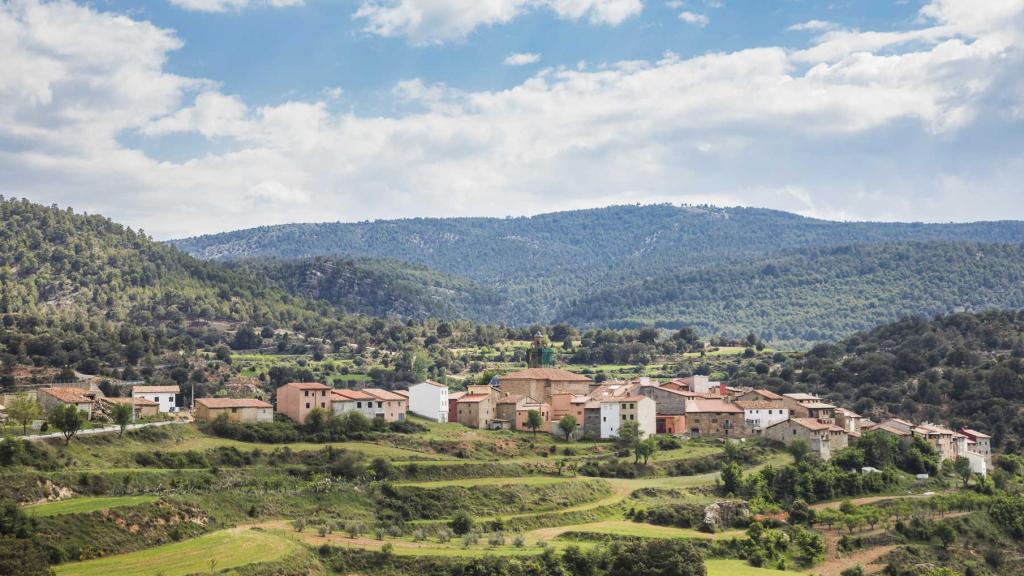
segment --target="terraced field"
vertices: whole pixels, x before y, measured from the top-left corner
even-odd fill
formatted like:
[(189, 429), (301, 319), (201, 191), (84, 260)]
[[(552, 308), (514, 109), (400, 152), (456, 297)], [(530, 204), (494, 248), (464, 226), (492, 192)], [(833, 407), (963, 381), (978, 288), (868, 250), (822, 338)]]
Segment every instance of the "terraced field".
[(27, 506), (23, 508), (29, 516), (40, 517), (45, 517), (72, 514), (85, 513), (114, 508), (132, 506), (157, 501), (159, 497), (148, 495), (138, 496), (96, 497), (79, 497), (66, 500)]
[(182, 576), (199, 573), (206, 573), (281, 559), (291, 552), (301, 549), (296, 541), (276, 533), (247, 528), (232, 528), (188, 540), (135, 552), (98, 559), (61, 565), (56, 568), (56, 576), (146, 576), (158, 574), (165, 576)]

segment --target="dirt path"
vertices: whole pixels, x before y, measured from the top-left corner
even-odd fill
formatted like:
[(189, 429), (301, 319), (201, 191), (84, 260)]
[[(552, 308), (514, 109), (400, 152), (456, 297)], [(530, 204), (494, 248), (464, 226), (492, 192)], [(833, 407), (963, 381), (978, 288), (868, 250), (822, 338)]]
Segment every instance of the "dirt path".
[(890, 552), (898, 547), (890, 545), (861, 550), (851, 555), (840, 558), (829, 560), (805, 572), (808, 574), (813, 574), (821, 576), (840, 576), (843, 571), (849, 568), (859, 565), (865, 568), (866, 573), (872, 573), (870, 566)]
[[(887, 495), (859, 498), (850, 500), (851, 503), (858, 506), (874, 504), (879, 502), (893, 500), (910, 499), (929, 498), (941, 493), (931, 492), (929, 493), (901, 495)], [(809, 507), (816, 510), (825, 509), (839, 509), (843, 502), (843, 499), (838, 501), (831, 501), (812, 505)]]

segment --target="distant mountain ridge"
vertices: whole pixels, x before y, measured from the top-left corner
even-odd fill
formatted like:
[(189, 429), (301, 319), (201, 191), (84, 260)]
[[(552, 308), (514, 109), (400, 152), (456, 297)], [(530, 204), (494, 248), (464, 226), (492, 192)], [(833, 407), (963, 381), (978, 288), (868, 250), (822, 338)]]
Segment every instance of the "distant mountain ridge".
[[(627, 205), (514, 218), (423, 218), (352, 223), (294, 224), (250, 229), (172, 241), (172, 245), (198, 258), (224, 261), (258, 258), (290, 259), (320, 257), (383, 259), (429, 267), (457, 284), (465, 279), (487, 294), (455, 299), (454, 314), (479, 321), (524, 324), (562, 320), (583, 325), (695, 324), (707, 332), (738, 335), (743, 330), (756, 330), (784, 341), (801, 342), (837, 337), (903, 316), (1023, 304), (1016, 274), (1024, 268), (1024, 257), (1014, 247), (1024, 243), (1024, 222), (1010, 221), (954, 224), (831, 222), (768, 209), (659, 205), (639, 206)], [(940, 290), (913, 291), (921, 274), (946, 286)], [(408, 278), (399, 263), (389, 269)], [(827, 274), (810, 273), (813, 267), (826, 267)], [(792, 314), (794, 307), (815, 313)], [(861, 272), (887, 266), (883, 272)]]

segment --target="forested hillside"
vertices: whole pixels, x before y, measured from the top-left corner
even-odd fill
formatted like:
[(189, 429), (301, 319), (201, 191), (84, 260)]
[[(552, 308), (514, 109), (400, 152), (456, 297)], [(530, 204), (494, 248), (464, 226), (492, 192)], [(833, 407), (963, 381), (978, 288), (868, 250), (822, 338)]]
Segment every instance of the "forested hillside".
[(901, 244), (866, 244), (807, 250), (800, 253), (720, 267), (711, 266), (634, 282), (583, 297), (560, 312), (558, 319), (576, 325), (693, 327), (702, 333), (738, 334), (752, 331), (777, 344), (823, 341), (910, 315), (932, 316), (959, 310), (1024, 307), (1024, 245), (957, 242), (914, 242)]
[(64, 369), (72, 368), (90, 374), (125, 375), (126, 379), (139, 377), (133, 366), (142, 366), (142, 375), (163, 355), (194, 352), (198, 348), (212, 349), (227, 342), (237, 350), (277, 344), (254, 333), (253, 328), (274, 334), (274, 328), (300, 335), (287, 342), (289, 350), (305, 352), (325, 341), (341, 346), (350, 343), (396, 351), (404, 350), (425, 327), (398, 320), (348, 314), (324, 301), (290, 293), (263, 276), (246, 269), (231, 269), (221, 264), (201, 261), (100, 216), (76, 214), (71, 210), (0, 198), (0, 355), (3, 386), (13, 385), (13, 372), (18, 365)]
[[(803, 346), (818, 340), (839, 338), (874, 325), (906, 316), (1024, 305), (1020, 283), (1024, 269), (1024, 222), (958, 224), (844, 223), (811, 219), (769, 209), (656, 206), (623, 206), (504, 219), (482, 218), (418, 219), (354, 223), (302, 224), (258, 228), (176, 241), (174, 245), (203, 259), (222, 260), (257, 257), (298, 258), (330, 254), (361, 258), (383, 258), (424, 265), (449, 275), (441, 284), (456, 287), (450, 308), (416, 305), (449, 317), (517, 324), (564, 321), (583, 326), (695, 325), (706, 335), (744, 336), (752, 330), (778, 344)], [(335, 291), (323, 295), (332, 301), (364, 311), (366, 304)], [(413, 300), (437, 293), (438, 284), (430, 279)], [(464, 287), (453, 276), (470, 280), (485, 290), (484, 295)], [(401, 275), (414, 281), (426, 271)], [(400, 286), (403, 293), (413, 295), (410, 285)], [(383, 282), (387, 290), (398, 282)]]
[(262, 282), (219, 266), (195, 260), (173, 248), (150, 240), (141, 231), (137, 232), (99, 216), (75, 214), (71, 209), (63, 210), (22, 201), (0, 199), (0, 313), (31, 314), (39, 312), (82, 312), (112, 320), (151, 325), (197, 318), (266, 323), (289, 323), (316, 316), (308, 304)]
[(737, 384), (765, 385), (779, 391), (814, 391), (865, 416), (876, 418), (895, 416), (955, 426), (972, 426), (992, 433), (994, 446), (1001, 451), (1016, 452), (1024, 435), (1024, 417), (1020, 409), (1024, 396), (1024, 311), (994, 311), (975, 314), (963, 313), (941, 316), (931, 320), (912, 318), (880, 326), (833, 344), (818, 344), (802, 358), (776, 367), (769, 376), (743, 378)]
[(416, 319), (436, 318), (487, 317), (500, 301), (496, 293), (482, 288), (472, 281), (438, 272), (422, 265), (379, 259), (355, 259), (323, 256), (290, 260), (256, 259), (231, 262), (229, 266), (253, 277), (266, 279), (289, 293), (312, 299), (326, 300), (348, 312), (378, 316), (397, 316)]

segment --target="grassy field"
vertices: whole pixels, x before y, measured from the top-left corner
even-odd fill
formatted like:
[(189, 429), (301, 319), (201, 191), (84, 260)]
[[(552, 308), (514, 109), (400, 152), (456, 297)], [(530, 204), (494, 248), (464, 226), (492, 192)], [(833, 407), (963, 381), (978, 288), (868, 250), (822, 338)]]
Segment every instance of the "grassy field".
[(141, 495), (141, 496), (101, 497), (81, 497), (60, 501), (28, 506), (23, 509), (29, 516), (44, 517), (80, 513), (85, 513), (119, 507), (129, 506), (158, 501), (158, 496)]
[(687, 529), (641, 523), (624, 520), (607, 520), (591, 523), (538, 529), (528, 533), (528, 537), (538, 540), (548, 540), (569, 532), (604, 534), (631, 537), (662, 538), (723, 539), (742, 537), (746, 533), (742, 530), (731, 530), (710, 534), (692, 529)]
[(798, 572), (788, 571), (782, 571), (764, 568), (755, 568), (743, 561), (737, 560), (713, 560), (705, 560), (708, 576), (777, 576), (785, 574), (798, 574)]
[(470, 487), (488, 485), (523, 485), (536, 486), (547, 485), (585, 479), (581, 477), (576, 478), (549, 476), (527, 476), (523, 477), (494, 477), (418, 482), (402, 482), (396, 485), (401, 486), (413, 486), (421, 488), (439, 488), (453, 486)]
[[(197, 538), (126, 554), (57, 566), (55, 570), (57, 576), (104, 576), (115, 574), (122, 576), (144, 576), (158, 574), (165, 576), (184, 576), (190, 574), (212, 572), (252, 564), (276, 560), (299, 548), (299, 544), (291, 539), (274, 533), (244, 528), (234, 528), (205, 535)], [(216, 563), (211, 565), (211, 559), (216, 559)]]

